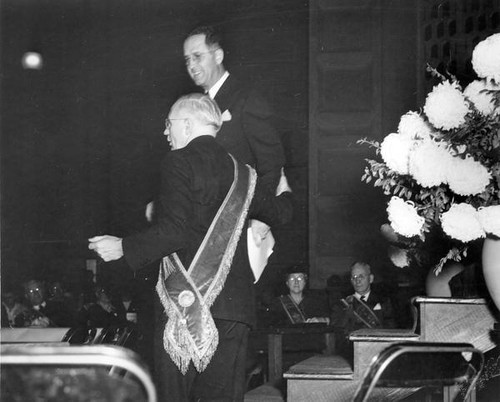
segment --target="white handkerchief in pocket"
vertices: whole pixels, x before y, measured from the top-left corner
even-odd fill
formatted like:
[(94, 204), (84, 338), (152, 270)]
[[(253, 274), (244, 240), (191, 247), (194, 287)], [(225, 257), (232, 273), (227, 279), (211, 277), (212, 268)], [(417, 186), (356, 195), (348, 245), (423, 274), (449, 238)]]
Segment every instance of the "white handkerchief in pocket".
[(221, 117), (223, 122), (230, 121), (232, 118), (232, 116), (228, 109), (227, 109), (222, 113)]
[(382, 308), (380, 304), (381, 303), (377, 303), (374, 307), (373, 309), (374, 311), (377, 310), (381, 310)]

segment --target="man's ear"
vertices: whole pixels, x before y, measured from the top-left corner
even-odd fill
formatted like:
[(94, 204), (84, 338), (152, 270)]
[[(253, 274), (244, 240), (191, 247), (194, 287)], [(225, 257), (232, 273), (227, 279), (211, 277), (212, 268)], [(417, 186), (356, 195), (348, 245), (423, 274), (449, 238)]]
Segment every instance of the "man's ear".
[(219, 48), (217, 49), (216, 49), (214, 53), (215, 55), (215, 60), (217, 63), (218, 64), (222, 64), (222, 63), (224, 59), (224, 53), (223, 49)]
[(370, 284), (373, 283), (374, 279), (374, 275), (372, 274), (370, 274)]
[(191, 135), (193, 128), (193, 123), (190, 118), (186, 118), (184, 121), (184, 130), (183, 132), (186, 137), (188, 137)]

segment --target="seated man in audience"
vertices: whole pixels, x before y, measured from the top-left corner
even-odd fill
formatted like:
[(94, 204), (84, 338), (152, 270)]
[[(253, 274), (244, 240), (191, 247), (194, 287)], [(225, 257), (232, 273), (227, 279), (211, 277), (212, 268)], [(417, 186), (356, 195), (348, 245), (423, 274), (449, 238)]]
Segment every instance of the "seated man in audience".
[(350, 269), (350, 278), (354, 293), (342, 299), (332, 307), (332, 324), (340, 329), (344, 339), (339, 339), (339, 344), (344, 343), (344, 347), (350, 333), (355, 330), (365, 328), (395, 328), (395, 322), (392, 304), (388, 296), (383, 295), (372, 289), (372, 284), (374, 280), (370, 265), (364, 262), (355, 262)]
[(271, 305), (270, 309), (272, 324), (277, 325), (312, 323), (324, 323), (329, 324), (330, 321), (326, 292), (324, 297), (306, 292), (306, 286), (308, 277), (305, 268), (300, 266), (295, 266), (287, 271), (285, 283), (288, 289), (288, 294), (279, 296)]
[(29, 311), (16, 317), (16, 326), (33, 327), (71, 327), (74, 325), (75, 313), (67, 304), (61, 302), (49, 300), (47, 294), (44, 282), (36, 279), (26, 281), (23, 285)]

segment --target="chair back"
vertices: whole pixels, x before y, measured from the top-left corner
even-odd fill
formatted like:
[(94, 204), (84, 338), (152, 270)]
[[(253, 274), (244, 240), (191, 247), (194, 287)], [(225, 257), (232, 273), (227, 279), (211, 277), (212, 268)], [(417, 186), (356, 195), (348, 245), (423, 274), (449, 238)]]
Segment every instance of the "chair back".
[(382, 351), (373, 359), (362, 380), (357, 390), (354, 398), (354, 402), (368, 401), (375, 388), (381, 389), (394, 388), (410, 388), (415, 390), (427, 387), (435, 388), (440, 387), (451, 387), (462, 386), (458, 396), (462, 396), (465, 401), (474, 387), (484, 364), (484, 357), (482, 352), (469, 344), (462, 343), (406, 342), (393, 344)]
[(133, 400), (139, 402), (157, 402), (156, 391), (147, 368), (136, 353), (120, 346), (112, 345), (79, 345), (29, 344), (2, 344), (0, 354), (2, 399), (9, 400), (63, 400), (69, 402), (85, 400), (103, 400), (113, 402), (123, 402)]

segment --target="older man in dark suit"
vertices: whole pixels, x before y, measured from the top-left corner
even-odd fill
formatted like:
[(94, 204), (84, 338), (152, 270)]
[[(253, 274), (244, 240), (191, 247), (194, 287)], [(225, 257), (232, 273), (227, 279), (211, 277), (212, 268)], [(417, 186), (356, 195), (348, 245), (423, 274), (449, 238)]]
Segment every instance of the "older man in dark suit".
[(351, 267), (351, 282), (354, 289), (355, 293), (345, 299), (348, 306), (352, 306), (354, 315), (359, 326), (364, 327), (374, 327), (391, 328), (395, 326), (394, 321), (393, 309), (388, 295), (383, 295), (372, 289), (371, 285), (374, 280), (374, 275), (372, 274), (370, 265), (363, 262), (356, 262)]
[(348, 342), (348, 337), (351, 332), (358, 329), (367, 328), (395, 328), (394, 310), (390, 298), (386, 295), (380, 293), (375, 290), (371, 286), (374, 280), (370, 265), (364, 262), (358, 262), (352, 264), (350, 270), (350, 279), (354, 293), (342, 299), (332, 307), (332, 324), (341, 330), (342, 336), (339, 340), (338, 345), (340, 353), (350, 354), (352, 345)]
[(165, 133), (168, 137), (173, 151), (169, 152), (162, 163), (162, 177), (158, 223), (145, 231), (122, 239), (111, 236), (97, 236), (90, 239), (89, 248), (95, 250), (106, 262), (123, 257), (134, 270), (140, 269), (153, 261), (163, 258), (157, 290), (162, 307), (158, 319), (155, 335), (155, 377), (161, 400), (183, 401), (194, 400), (243, 401), (246, 345), (250, 326), (255, 322), (253, 275), (248, 263), (244, 228), (249, 217), (258, 218), (271, 225), (283, 223), (291, 218), (291, 203), (289, 190), (285, 180), (280, 181), (278, 192), (286, 191), (277, 197), (266, 190), (266, 186), (259, 182), (253, 169), (246, 167), (232, 158), (214, 138), (222, 123), (221, 113), (215, 102), (205, 95), (193, 94), (180, 98), (173, 106), (167, 119)]

